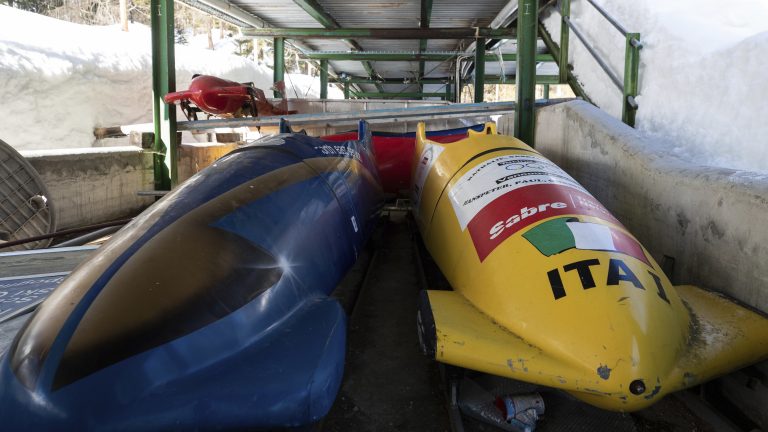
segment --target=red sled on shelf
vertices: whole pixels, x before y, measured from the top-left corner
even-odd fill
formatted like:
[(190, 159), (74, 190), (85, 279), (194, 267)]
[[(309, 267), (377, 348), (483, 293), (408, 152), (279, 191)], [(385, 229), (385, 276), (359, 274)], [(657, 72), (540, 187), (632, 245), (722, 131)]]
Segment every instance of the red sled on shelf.
[[(208, 75), (194, 75), (188, 90), (165, 94), (164, 99), (165, 103), (170, 104), (179, 103), (188, 120), (198, 120), (197, 113), (202, 112), (206, 113), (208, 117), (215, 116), (224, 117), (267, 116), (293, 114), (298, 111), (288, 111), (287, 106), (287, 101), (284, 97), (276, 107), (267, 100), (263, 91), (255, 87), (253, 83), (239, 83)], [(274, 86), (281, 94), (285, 94), (285, 83), (279, 80)]]

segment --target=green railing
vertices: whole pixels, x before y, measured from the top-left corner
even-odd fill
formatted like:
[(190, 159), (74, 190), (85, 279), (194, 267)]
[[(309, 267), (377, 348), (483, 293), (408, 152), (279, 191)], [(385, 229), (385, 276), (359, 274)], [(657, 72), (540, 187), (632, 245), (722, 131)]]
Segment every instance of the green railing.
[(617, 30), (625, 37), (625, 56), (623, 81), (599, 55), (582, 33), (570, 20), (570, 0), (560, 0), (561, 24), (561, 36), (559, 53), (560, 81), (563, 83), (576, 81), (570, 75), (568, 63), (568, 42), (570, 30), (572, 31), (622, 94), (622, 121), (628, 125), (634, 127), (638, 105), (635, 99), (638, 93), (639, 59), (642, 46), (639, 33), (628, 32), (617, 20), (612, 17), (599, 5), (593, 0), (586, 0)]

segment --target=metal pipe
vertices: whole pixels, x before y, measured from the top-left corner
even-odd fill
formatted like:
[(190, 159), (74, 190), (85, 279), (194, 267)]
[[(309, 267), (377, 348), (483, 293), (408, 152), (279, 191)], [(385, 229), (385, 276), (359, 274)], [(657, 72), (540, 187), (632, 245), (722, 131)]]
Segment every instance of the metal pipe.
[(472, 39), (478, 37), (486, 37), (498, 39), (509, 39), (514, 38), (515, 33), (514, 29), (499, 28), (499, 29), (468, 27), (444, 28), (284, 28), (264, 27), (266, 28), (242, 29), (241, 32), (244, 36), (258, 38), (284, 37), (291, 39), (423, 39)]
[(622, 33), (623, 36), (626, 36), (628, 32), (622, 25), (611, 16), (600, 6), (592, 0), (587, 0), (592, 6), (612, 24), (618, 31)]
[(128, 224), (133, 219), (123, 219), (115, 221), (82, 227), (63, 230), (52, 233), (29, 237), (25, 239), (21, 239), (0, 243), (0, 249), (6, 248), (18, 245), (62, 236), (66, 235), (79, 233), (108, 227)]
[[(430, 52), (406, 51), (306, 51), (301, 54), (305, 57), (311, 59), (345, 60), (358, 61), (364, 60), (375, 61), (435, 61), (437, 62), (450, 60), (460, 55), (464, 55), (463, 51), (434, 51)], [(516, 61), (517, 57), (517, 53), (506, 53), (500, 55), (494, 52), (487, 52), (484, 54), (486, 61)], [(554, 62), (552, 54), (546, 53), (538, 53), (534, 55), (537, 62)]]
[(620, 91), (623, 92), (624, 88), (620, 80), (613, 72), (610, 68), (600, 57), (594, 48), (587, 42), (585, 37), (572, 23), (569, 18), (564, 18), (564, 20), (577, 37), (583, 44), (588, 51), (605, 72)]
[[(383, 84), (444, 84), (450, 82), (452, 78), (451, 77), (433, 78), (418, 79), (390, 78), (382, 78), (376, 79), (356, 77), (350, 77), (345, 80), (351, 83), (362, 84), (372, 84), (376, 83)], [(329, 80), (332, 83), (343, 83), (343, 80), (337, 78)]]
[(413, 99), (427, 97), (437, 97), (442, 98), (446, 95), (443, 93), (407, 92), (390, 93), (370, 92), (360, 92), (356, 95), (361, 98), (388, 98), (409, 99)]
[(122, 225), (117, 226), (112, 226), (103, 228), (98, 230), (58, 244), (51, 248), (57, 248), (75, 246), (80, 246), (103, 237), (114, 233), (121, 229)]

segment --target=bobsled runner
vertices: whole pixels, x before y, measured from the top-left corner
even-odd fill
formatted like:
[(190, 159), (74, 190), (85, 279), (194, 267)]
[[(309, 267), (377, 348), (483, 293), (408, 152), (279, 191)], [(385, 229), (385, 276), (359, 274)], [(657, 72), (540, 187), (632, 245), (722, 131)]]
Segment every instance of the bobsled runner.
[(362, 130), (362, 140), (330, 143), (299, 134), (274, 135), (228, 154), (178, 187), (135, 219), (68, 276), (23, 327), (0, 364), (0, 416), (3, 430), (69, 431), (78, 430), (140, 431), (195, 430), (254, 430), (303, 426), (320, 420), (330, 409), (340, 384), (345, 357), (346, 317), (340, 305), (328, 296), (352, 264), (371, 231), (380, 205), (381, 192), (370, 146), (370, 134)]
[(588, 403), (608, 410), (633, 411), (649, 406), (667, 394), (694, 385), (768, 357), (768, 319), (717, 294), (692, 286), (673, 286), (648, 252), (595, 198), (564, 171), (516, 138), (498, 135), (492, 122), (482, 132), (470, 131), (466, 139), (445, 145), (428, 140), (421, 124), (418, 129), (412, 195), (414, 214), (425, 244), (454, 290), (422, 292), (418, 316), (419, 335), (424, 351), (438, 361), (499, 376), (559, 388)]

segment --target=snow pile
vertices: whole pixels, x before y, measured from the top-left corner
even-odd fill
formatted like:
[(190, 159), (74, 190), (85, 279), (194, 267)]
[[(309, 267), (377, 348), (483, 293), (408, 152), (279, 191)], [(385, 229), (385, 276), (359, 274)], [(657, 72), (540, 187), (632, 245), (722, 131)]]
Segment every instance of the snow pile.
[[(679, 0), (672, 2), (665, 0), (597, 0), (599, 4), (629, 31), (641, 33), (642, 42), (637, 120), (636, 125), (640, 131), (669, 143), (671, 153), (700, 164), (756, 171), (768, 172), (768, 127), (765, 79), (768, 66), (768, 2), (757, 0), (732, 0), (726, 3), (713, 1)], [(623, 79), (625, 42), (624, 37), (584, 0), (571, 2), (571, 19), (619, 78)], [(574, 73), (594, 102), (607, 112), (621, 118), (621, 94), (571, 31), (570, 63), (574, 65)], [(560, 14), (552, 13), (543, 20), (554, 39), (559, 42)]]
[[(128, 33), (120, 31), (119, 26), (88, 26), (70, 23), (4, 6), (0, 6), (0, 123), (0, 138), (20, 150), (51, 148), (89, 147), (94, 144), (93, 127), (111, 126), (152, 122), (151, 103), (151, 34), (148, 26), (132, 25)], [(187, 88), (193, 73), (209, 74), (241, 82), (254, 82), (257, 87), (267, 90), (272, 86), (272, 70), (245, 58), (229, 54), (232, 50), (213, 51), (202, 48), (176, 45), (177, 90)], [(319, 78), (292, 75), (285, 80), (289, 96), (319, 97)], [(342, 92), (331, 86), (328, 97), (343, 98)], [(228, 42), (216, 41), (218, 46)], [(292, 81), (297, 87), (294, 91)]]

